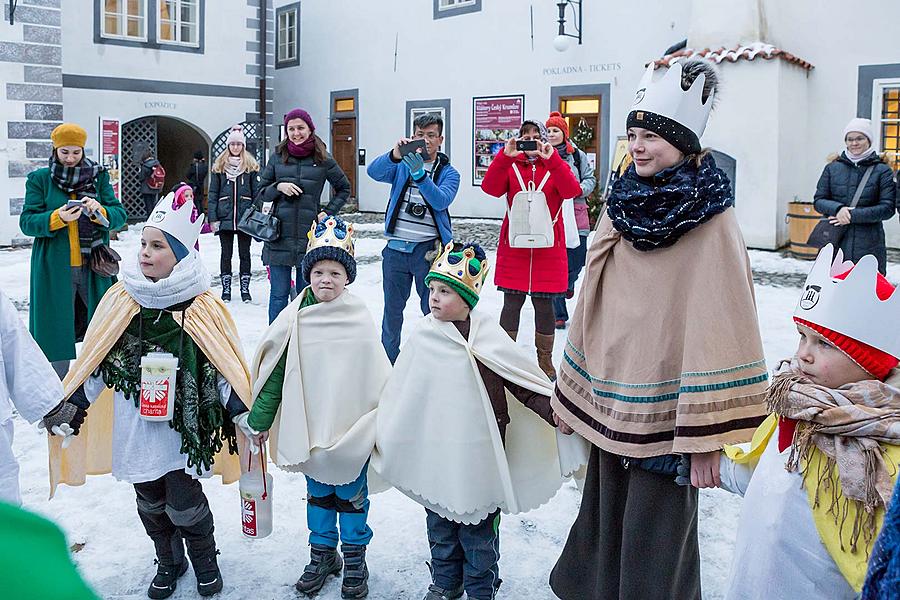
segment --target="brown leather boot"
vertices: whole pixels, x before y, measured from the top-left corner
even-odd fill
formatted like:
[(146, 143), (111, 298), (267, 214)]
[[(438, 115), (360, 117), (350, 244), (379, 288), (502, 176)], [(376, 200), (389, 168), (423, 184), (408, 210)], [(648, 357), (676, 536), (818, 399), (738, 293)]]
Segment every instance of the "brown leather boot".
[(516, 341), (517, 339), (517, 331), (513, 331), (505, 330), (508, 335), (510, 336), (513, 341)]
[(552, 381), (556, 381), (557, 375), (553, 363), (552, 353), (554, 342), (554, 334), (543, 334), (535, 333), (535, 342), (539, 367), (548, 377)]

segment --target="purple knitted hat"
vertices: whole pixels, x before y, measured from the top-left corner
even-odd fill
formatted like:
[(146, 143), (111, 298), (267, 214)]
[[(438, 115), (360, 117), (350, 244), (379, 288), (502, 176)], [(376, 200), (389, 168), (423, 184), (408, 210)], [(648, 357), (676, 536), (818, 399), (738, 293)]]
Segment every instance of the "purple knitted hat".
[(299, 118), (303, 120), (308, 126), (311, 131), (315, 132), (315, 126), (311, 117), (308, 112), (300, 108), (295, 108), (286, 114), (284, 118), (284, 126), (286, 127), (290, 120)]

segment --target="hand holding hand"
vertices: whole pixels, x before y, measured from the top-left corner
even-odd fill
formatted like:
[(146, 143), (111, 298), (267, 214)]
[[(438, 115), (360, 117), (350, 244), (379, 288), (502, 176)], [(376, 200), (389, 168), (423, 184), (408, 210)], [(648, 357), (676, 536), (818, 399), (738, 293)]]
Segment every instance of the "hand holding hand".
[(241, 431), (248, 440), (248, 446), (252, 454), (259, 454), (261, 445), (268, 439), (268, 432), (260, 432), (253, 429), (248, 422), (249, 412), (245, 412), (233, 418), (233, 422)]
[(220, 227), (220, 222), (218, 221), (210, 221), (210, 226), (213, 232), (218, 232)]
[(281, 182), (276, 185), (276, 189), (283, 194), (287, 196), (291, 197), (299, 195), (303, 193), (302, 189), (294, 183), (286, 182)]
[(517, 139), (513, 137), (507, 140), (503, 151), (506, 156), (513, 158), (521, 154), (521, 151), (516, 149), (516, 145)]
[(48, 413), (39, 423), (39, 427), (45, 429), (53, 435), (57, 435), (65, 437), (78, 435), (81, 426), (84, 422), (86, 414), (86, 410), (80, 406), (70, 401), (62, 401)]
[(721, 483), (720, 472), (720, 450), (710, 452), (692, 454), (690, 476), (692, 485), (697, 488), (708, 488), (719, 487)]

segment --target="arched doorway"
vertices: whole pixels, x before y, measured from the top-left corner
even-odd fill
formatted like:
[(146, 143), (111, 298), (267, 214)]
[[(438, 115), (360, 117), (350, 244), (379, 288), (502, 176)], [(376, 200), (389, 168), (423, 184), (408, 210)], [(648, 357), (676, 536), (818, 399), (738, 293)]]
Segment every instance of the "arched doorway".
[(201, 150), (208, 159), (209, 153), (210, 141), (202, 131), (186, 121), (172, 117), (156, 116), (147, 116), (122, 124), (122, 177), (121, 200), (127, 210), (130, 221), (140, 221), (147, 217), (140, 193), (140, 159), (148, 149), (157, 157), (166, 171), (166, 179), (162, 193), (167, 193), (178, 183), (184, 180), (190, 167), (194, 151)]

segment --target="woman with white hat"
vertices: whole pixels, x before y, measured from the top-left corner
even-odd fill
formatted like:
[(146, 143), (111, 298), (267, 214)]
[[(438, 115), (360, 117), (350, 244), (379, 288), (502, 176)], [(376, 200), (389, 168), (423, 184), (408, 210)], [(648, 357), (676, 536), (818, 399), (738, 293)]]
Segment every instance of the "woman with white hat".
[[(853, 118), (844, 129), (845, 150), (831, 159), (819, 179), (814, 198), (815, 209), (827, 217), (835, 227), (847, 227), (838, 244), (846, 259), (855, 262), (867, 254), (874, 254), (878, 260), (879, 270), (883, 275), (886, 271), (886, 254), (885, 235), (882, 222), (891, 218), (895, 211), (896, 190), (891, 169), (873, 147), (872, 123), (869, 119)], [(855, 205), (854, 200), (860, 187), (862, 187)]]

